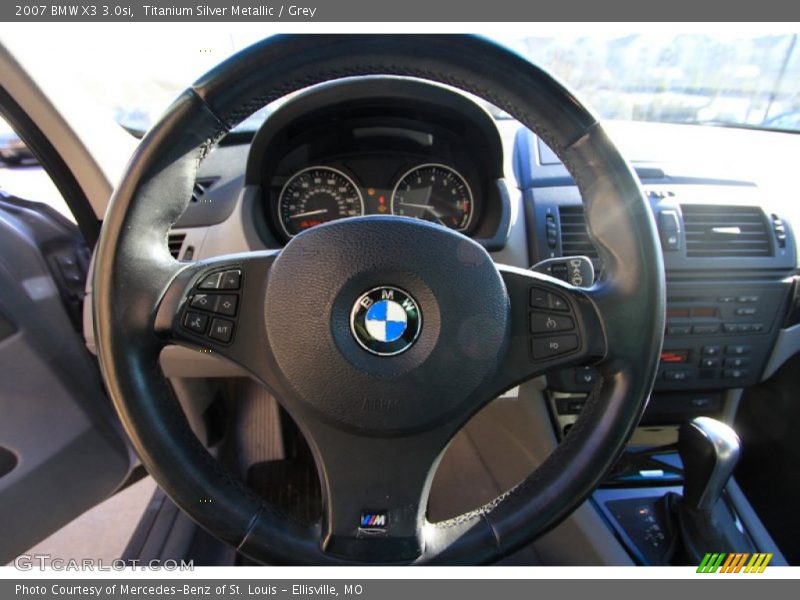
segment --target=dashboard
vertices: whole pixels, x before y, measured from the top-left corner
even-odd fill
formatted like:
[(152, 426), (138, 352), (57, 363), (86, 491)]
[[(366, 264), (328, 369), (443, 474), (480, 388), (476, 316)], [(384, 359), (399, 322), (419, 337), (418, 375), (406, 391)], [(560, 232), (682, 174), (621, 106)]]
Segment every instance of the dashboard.
[[(583, 255), (593, 260), (598, 277), (603, 277), (603, 265), (585, 222), (580, 192), (562, 163), (540, 138), (510, 118), (496, 118), (474, 99), (448, 87), (407, 78), (369, 77), (340, 80), (311, 88), (272, 110), (253, 136), (224, 138), (200, 165), (192, 199), (169, 236), (170, 251), (177, 260), (189, 261), (223, 254), (281, 247), (298, 234), (331, 220), (374, 214), (426, 220), (464, 233), (488, 249), (496, 262), (524, 268), (549, 258)], [(666, 271), (668, 308), (663, 353), (648, 418), (658, 422), (675, 422), (700, 414), (720, 415), (731, 392), (760, 382), (800, 349), (800, 290), (796, 280), (798, 252), (791, 226), (793, 182), (769, 188), (785, 168), (771, 158), (799, 155), (798, 136), (717, 128), (631, 122), (607, 124), (640, 179), (660, 234)], [(552, 409), (563, 429), (575, 418), (598, 375), (589, 367), (548, 373), (546, 382)], [(173, 347), (161, 359), (167, 375), (185, 377), (238, 376), (233, 366), (186, 349)], [(754, 167), (767, 166), (768, 176), (759, 178)], [(87, 326), (87, 344), (92, 348), (91, 327)], [(91, 324), (90, 301), (84, 321)], [(636, 335), (637, 323), (629, 323), (631, 335)]]

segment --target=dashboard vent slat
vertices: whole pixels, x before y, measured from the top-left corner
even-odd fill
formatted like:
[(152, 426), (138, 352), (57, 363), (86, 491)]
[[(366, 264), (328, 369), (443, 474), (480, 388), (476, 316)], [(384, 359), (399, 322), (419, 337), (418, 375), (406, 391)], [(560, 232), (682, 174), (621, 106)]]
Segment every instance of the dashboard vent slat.
[(203, 178), (198, 178), (194, 184), (191, 196), (191, 202), (194, 203), (202, 201), (203, 197), (210, 188), (216, 183), (219, 178), (217, 177), (207, 177)]
[(169, 251), (173, 258), (177, 260), (180, 256), (181, 251), (186, 235), (185, 233), (169, 233), (168, 238), (168, 245)]
[(687, 256), (697, 258), (722, 257), (755, 257), (772, 256), (772, 251), (765, 215), (758, 206), (714, 205), (695, 205), (683, 204), (681, 208), (683, 215), (686, 239)]
[(562, 250), (562, 256), (575, 256), (582, 255), (587, 256), (592, 259), (598, 259), (597, 251), (591, 242), (587, 232), (584, 213), (582, 204), (575, 206), (559, 206), (560, 234)]

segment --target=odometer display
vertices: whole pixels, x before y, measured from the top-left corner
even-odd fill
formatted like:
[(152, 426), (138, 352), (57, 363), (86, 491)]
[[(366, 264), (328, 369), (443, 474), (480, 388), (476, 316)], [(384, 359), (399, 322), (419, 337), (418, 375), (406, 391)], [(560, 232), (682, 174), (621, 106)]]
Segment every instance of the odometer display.
[(416, 167), (405, 173), (398, 181), (393, 191), (391, 203), (392, 214), (423, 219), (460, 231), (466, 231), (471, 223), (474, 207), (472, 192), (464, 177), (451, 167), (439, 164), (424, 164)]
[(360, 216), (364, 214), (363, 198), (356, 184), (345, 174), (331, 167), (315, 166), (298, 172), (289, 179), (281, 190), (278, 202), (279, 221), (287, 236), (292, 237), (305, 230), (323, 223), (346, 217)]

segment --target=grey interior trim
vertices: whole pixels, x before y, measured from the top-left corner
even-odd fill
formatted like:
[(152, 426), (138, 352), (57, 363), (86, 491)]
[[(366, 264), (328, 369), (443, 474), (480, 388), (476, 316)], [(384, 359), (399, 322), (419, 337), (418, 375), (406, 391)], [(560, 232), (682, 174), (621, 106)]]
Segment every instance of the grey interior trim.
[(723, 411), (720, 417), (722, 421), (731, 426), (733, 425), (741, 400), (743, 389), (739, 388), (734, 389), (730, 389), (726, 391), (723, 402)]
[(0, 477), (0, 514), (4, 515), (0, 545), (0, 565), (5, 563), (113, 493), (126, 478), (131, 468), (127, 447), (119, 435), (96, 368), (83, 348), (35, 241), (25, 235), (25, 226), (14, 217), (1, 214), (0, 219), (0, 255), (15, 259), (0, 263), (0, 282), (2, 311), (14, 324), (17, 331), (0, 341), (0, 380), (3, 384), (0, 400), (0, 445), (14, 454), (17, 460), (15, 467)]
[(230, 217), (217, 225), (208, 228), (203, 244), (196, 251), (195, 258), (200, 259), (226, 254), (250, 251), (264, 248), (264, 244), (261, 240), (255, 227), (254, 221), (257, 205), (261, 200), (261, 190), (259, 186), (247, 185), (242, 188), (234, 209)]
[(249, 377), (247, 373), (239, 366), (232, 362), (212, 354), (206, 354), (181, 346), (167, 346), (162, 350), (160, 358), (161, 367), (168, 378)]
[(776, 372), (787, 360), (800, 351), (800, 324), (788, 328), (780, 330), (771, 354), (763, 373), (762, 377), (762, 381), (766, 380)]
[(739, 518), (760, 552), (773, 552), (771, 566), (788, 566), (787, 561), (757, 515), (733, 476), (725, 487), (728, 497)]

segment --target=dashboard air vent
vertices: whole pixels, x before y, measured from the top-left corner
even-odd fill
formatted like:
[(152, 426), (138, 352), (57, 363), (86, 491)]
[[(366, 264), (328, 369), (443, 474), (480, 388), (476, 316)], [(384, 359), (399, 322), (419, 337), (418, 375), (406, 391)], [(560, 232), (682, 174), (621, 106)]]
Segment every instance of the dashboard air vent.
[(169, 251), (173, 258), (177, 260), (180, 256), (180, 254), (186, 235), (185, 233), (169, 233), (168, 238), (168, 245)]
[(559, 207), (560, 228), (560, 234), (562, 250), (562, 256), (573, 256), (584, 255), (594, 259), (598, 258), (597, 251), (591, 242), (587, 232), (583, 207), (582, 205), (577, 205), (573, 206), (563, 206)]
[(710, 205), (692, 205), (681, 205), (685, 228), (687, 257), (754, 257), (771, 256), (771, 246), (764, 213), (758, 206)]
[(194, 203), (203, 201), (203, 197), (210, 188), (216, 183), (219, 178), (217, 177), (208, 177), (204, 178), (198, 178), (194, 184), (191, 197), (191, 202)]

